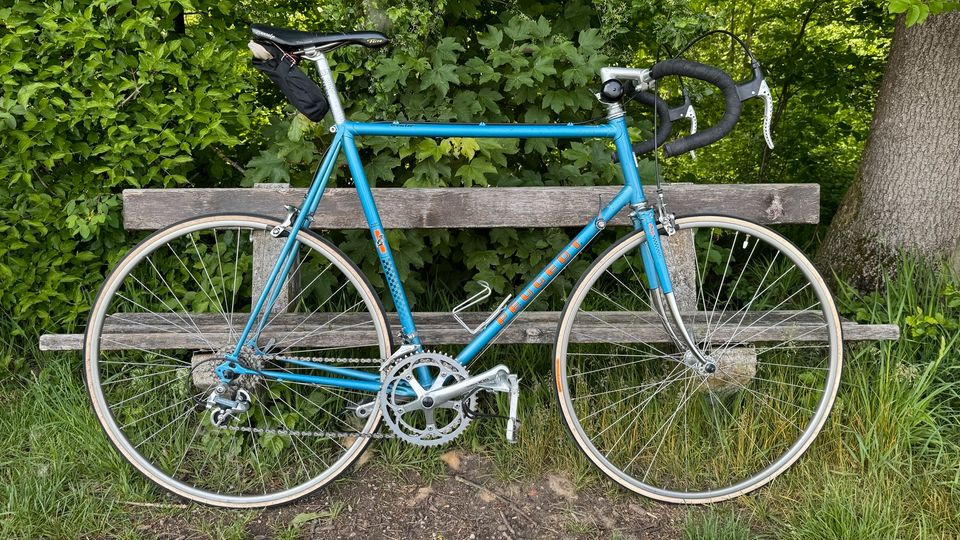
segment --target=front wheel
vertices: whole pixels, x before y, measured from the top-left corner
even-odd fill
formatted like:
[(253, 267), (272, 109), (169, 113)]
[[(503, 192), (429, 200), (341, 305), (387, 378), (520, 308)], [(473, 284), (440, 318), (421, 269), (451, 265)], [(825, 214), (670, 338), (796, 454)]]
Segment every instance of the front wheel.
[(658, 500), (677, 503), (703, 503), (721, 501), (750, 492), (772, 480), (800, 457), (823, 427), (838, 390), (842, 360), (841, 326), (830, 291), (813, 265), (793, 244), (769, 229), (743, 220), (716, 216), (678, 218), (676, 235), (661, 237), (685, 326), (712, 365), (708, 370), (670, 333), (675, 324), (661, 310), (660, 291), (649, 289), (639, 251), (647, 236), (639, 230), (608, 249), (587, 271), (572, 292), (559, 323), (554, 364), (556, 389), (562, 414), (576, 444), (608, 477), (630, 490)]
[[(310, 231), (299, 231), (296, 249), (289, 259), (289, 277), (278, 291), (273, 311), (262, 310), (237, 363), (255, 372), (224, 380), (215, 370), (233, 350), (259, 296), (257, 283), (265, 281), (254, 260), (275, 258), (287, 237), (274, 238), (269, 232), (278, 224), (274, 219), (248, 215), (212, 215), (181, 222), (153, 234), (128, 253), (106, 279), (93, 306), (84, 345), (86, 383), (97, 418), (121, 455), (152, 481), (176, 495), (211, 505), (240, 508), (284, 504), (328, 484), (354, 462), (368, 446), (381, 421), (375, 393), (335, 384), (313, 384), (320, 377), (338, 377), (338, 372), (318, 369), (318, 363), (360, 371), (371, 380), (379, 380), (379, 360), (390, 356), (390, 334), (384, 310), (367, 280), (342, 252)], [(364, 415), (354, 412), (361, 405), (374, 412)], [(265, 372), (281, 373), (285, 379), (263, 376)]]

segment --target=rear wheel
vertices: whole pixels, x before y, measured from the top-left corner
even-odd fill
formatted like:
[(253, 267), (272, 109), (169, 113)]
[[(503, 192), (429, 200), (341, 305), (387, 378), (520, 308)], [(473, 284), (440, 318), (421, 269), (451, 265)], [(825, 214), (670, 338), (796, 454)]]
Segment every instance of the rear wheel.
[[(253, 258), (276, 252), (287, 237), (273, 238), (269, 233), (278, 223), (270, 218), (242, 215), (214, 215), (178, 223), (148, 237), (122, 259), (104, 283), (92, 309), (84, 346), (86, 383), (97, 418), (120, 453), (143, 474), (170, 492), (205, 504), (229, 507), (257, 507), (286, 503), (328, 484), (362, 454), (381, 422), (375, 393), (246, 374), (226, 384), (213, 371), (233, 349), (256, 301), (253, 284), (264, 276), (254, 274)], [(303, 362), (309, 358), (331, 359), (330, 366), (354, 368), (379, 381), (379, 359), (390, 357), (389, 329), (382, 306), (366, 279), (340, 251), (308, 230), (299, 232), (297, 250), (290, 262), (290, 276), (271, 313), (262, 314), (252, 332), (253, 340), (240, 356), (239, 363), (252, 370), (281, 372), (292, 376), (340, 376)], [(214, 400), (234, 403), (235, 412), (210, 402)], [(370, 414), (360, 416), (353, 411), (365, 403)]]
[(640, 230), (611, 247), (586, 272), (570, 296), (560, 322), (555, 352), (555, 381), (562, 414), (577, 445), (607, 475), (626, 488), (655, 499), (678, 503), (707, 503), (732, 498), (762, 486), (784, 471), (807, 449), (821, 429), (832, 406), (839, 385), (842, 355), (840, 322), (831, 295), (818, 271), (795, 246), (773, 231), (747, 221), (724, 217), (693, 217), (677, 219), (677, 235), (661, 236), (685, 325), (715, 369), (705, 369), (682, 343), (671, 338), (669, 315), (661, 316), (659, 292), (648, 289), (639, 249), (647, 239)]

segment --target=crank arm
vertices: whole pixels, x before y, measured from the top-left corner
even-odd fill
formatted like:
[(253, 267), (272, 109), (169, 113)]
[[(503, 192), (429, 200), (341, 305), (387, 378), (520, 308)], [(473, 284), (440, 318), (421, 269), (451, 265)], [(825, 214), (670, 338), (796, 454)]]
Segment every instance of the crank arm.
[(453, 385), (426, 392), (416, 400), (405, 406), (405, 410), (431, 409), (457, 398), (476, 388), (482, 388), (487, 390), (505, 392), (510, 392), (509, 369), (503, 365), (498, 365), (482, 373), (459, 382)]

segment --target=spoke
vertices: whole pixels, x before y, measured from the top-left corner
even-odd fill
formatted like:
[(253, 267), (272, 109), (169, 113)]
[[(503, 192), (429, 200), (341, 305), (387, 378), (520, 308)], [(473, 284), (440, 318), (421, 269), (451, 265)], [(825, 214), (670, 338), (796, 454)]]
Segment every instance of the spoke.
[[(685, 371), (681, 369), (682, 364), (678, 364), (674, 369), (667, 377), (664, 381), (660, 381), (658, 387), (650, 396), (630, 410), (622, 415), (616, 420), (595, 435), (599, 439), (605, 432), (618, 423), (624, 418), (636, 412), (635, 419), (642, 413), (648, 403), (650, 403), (656, 395), (677, 381), (682, 379)], [(628, 396), (615, 404), (618, 404), (634, 396)], [(681, 371), (676, 377), (671, 378), (676, 371)]]
[(188, 408), (185, 412), (175, 418), (158, 430), (156, 431), (145, 439), (132, 446), (135, 450), (140, 448), (144, 444), (159, 434), (167, 429), (175, 423), (190, 414), (193, 410)]
[[(690, 380), (688, 380), (683, 393), (683, 399), (674, 412), (662, 426), (658, 432), (662, 430), (663, 434), (651, 460), (641, 480), (645, 482), (649, 474), (649, 472), (656, 460), (670, 430), (678, 414), (681, 409), (686, 409), (686, 405), (699, 389), (705, 383), (705, 379), (701, 379), (701, 381), (693, 391), (688, 393)], [(650, 440), (636, 455), (634, 459), (642, 453), (657, 434), (658, 433), (654, 433)], [(632, 459), (625, 468), (629, 468), (633, 461)]]
[[(115, 364), (127, 366), (127, 365), (135, 367), (171, 367), (171, 364), (161, 363), (163, 364), (151, 363), (146, 363), (126, 361), (99, 360), (97, 364)], [(185, 361), (175, 359), (182, 368), (186, 367), (190, 364)]]
[[(263, 472), (263, 464), (259, 454), (258, 445), (256, 441), (253, 441), (250, 446), (252, 447), (255, 463), (254, 468), (259, 475), (260, 481), (262, 488), (262, 493), (265, 494), (268, 492)], [(246, 414), (246, 419), (247, 427), (252, 430), (253, 428), (251, 420), (253, 415)]]
[[(748, 256), (742, 267), (737, 279), (729, 293), (721, 311), (717, 316), (718, 325), (723, 318), (742, 278), (752, 259), (760, 240), (754, 237), (754, 243)], [(705, 340), (709, 339), (710, 334), (710, 326), (708, 323), (705, 334)], [(717, 299), (722, 292), (722, 290), (717, 290)], [(707, 341), (702, 341), (702, 347), (707, 346)], [(749, 234), (746, 238), (750, 238)]]
[[(634, 342), (638, 342), (643, 343), (643, 341), (630, 334), (621, 328), (613, 326), (612, 324), (597, 317), (590, 312), (581, 309), (578, 311), (591, 315), (596, 319), (617, 330), (634, 340)], [(593, 292), (605, 298), (609, 301), (614, 304), (625, 312), (629, 313), (632, 311), (613, 300), (603, 293), (595, 289), (591, 289)], [(644, 344), (662, 354), (666, 354), (659, 349), (648, 343)]]
[[(214, 230), (215, 250), (217, 255), (219, 276), (221, 285), (224, 289), (223, 309), (227, 309), (226, 302), (226, 282), (223, 273), (223, 265), (220, 253), (219, 234)], [(231, 323), (229, 324), (230, 336), (230, 340), (232, 341), (235, 334), (235, 330), (232, 321), (232, 305), (231, 308), (230, 315)]]
[[(641, 418), (643, 413), (656, 396), (675, 382), (682, 381), (686, 384), (691, 379), (696, 377), (696, 374), (689, 374), (685, 377), (681, 376), (667, 382), (660, 388), (645, 400), (626, 414), (632, 414), (639, 406), (640, 410), (634, 414), (630, 423), (617, 440), (611, 447), (611, 451), (618, 447), (633, 425)], [(607, 427), (607, 429), (620, 422), (623, 416)], [(600, 434), (596, 435), (599, 439)]]
[[(721, 352), (729, 348), (734, 345), (738, 345), (752, 341), (766, 330), (762, 329), (732, 345), (734, 339), (740, 335), (740, 329), (745, 318), (746, 312), (734, 331), (722, 346), (716, 350)], [(791, 298), (807, 287), (808, 283), (792, 295), (770, 310), (762, 312), (760, 316), (754, 321), (744, 328), (745, 331), (753, 327), (775, 310), (780, 307)], [(803, 310), (798, 310), (793, 314), (779, 321), (781, 325), (809, 311), (812, 312), (811, 308), (820, 303), (818, 302), (813, 305)], [(816, 327), (797, 337), (802, 337), (820, 329)], [(794, 340), (798, 339), (795, 336)], [(826, 323), (822, 325), (825, 327)]]
[(768, 398), (783, 404), (791, 406), (804, 412), (812, 414), (813, 411), (792, 403), (770, 396), (758, 393), (746, 386), (745, 385), (734, 382), (737, 388), (745, 390), (754, 396), (755, 401), (775, 412), (782, 418), (795, 427), (798, 431), (803, 432), (803, 429), (783, 414), (780, 410), (765, 402), (764, 398)]
[[(318, 333), (318, 331), (331, 325), (336, 320), (350, 312), (350, 311), (364, 302), (361, 300), (354, 305), (332, 318), (323, 325), (318, 326), (300, 338), (284, 348), (280, 353), (285, 353), (308, 337), (321, 335), (331, 331), (341, 331), (352, 326), (361, 326), (369, 323), (358, 323), (342, 328), (326, 330)], [(284, 336), (284, 340), (293, 333), (293, 330)], [(278, 343), (282, 343), (283, 340), (278, 340)]]
[[(287, 303), (282, 309), (276, 311), (264, 326), (268, 326), (280, 314), (288, 312), (289, 308), (298, 300), (299, 300), (306, 291), (332, 267), (334, 263), (328, 263), (326, 267), (313, 278), (310, 283), (303, 287), (301, 287), (297, 294), (291, 299)], [(298, 267), (288, 274), (291, 275), (296, 275), (300, 270), (307, 258), (308, 257), (300, 257), (300, 261), (297, 266)]]
[[(198, 332), (192, 332), (179, 326), (174, 322), (131, 299), (118, 292), (117, 291), (116, 296), (125, 301), (159, 318), (165, 322), (187, 334), (198, 338), (208, 345), (213, 348), (209, 341), (203, 335), (203, 334), (194, 321), (194, 326)], [(134, 321), (121, 319), (125, 322), (130, 322), (155, 329), (159, 328)], [(108, 318), (117, 318), (119, 313), (129, 313), (127, 312), (118, 312), (108, 316)]]
[(170, 475), (171, 477), (176, 478), (177, 474), (179, 471), (185, 460), (187, 455), (195, 442), (197, 437), (202, 429), (203, 423), (201, 416), (201, 421), (197, 422), (197, 427), (196, 427), (190, 440), (184, 449), (183, 454), (178, 462), (178, 464)]
[(642, 363), (657, 359), (676, 358), (683, 355), (677, 355), (666, 357), (662, 357), (652, 355), (646, 358), (625, 363), (612, 365), (604, 367), (569, 375), (568, 378), (580, 377), (589, 374), (627, 366), (634, 365), (638, 363)]
[(151, 355), (159, 356), (176, 362), (180, 362), (186, 365), (186, 362), (180, 359), (175, 358), (153, 350), (149, 350), (134, 346), (129, 343), (118, 341), (110, 337), (102, 336), (104, 341), (113, 343), (117, 345), (120, 345), (127, 349), (136, 350)]
[[(189, 314), (189, 312), (182, 303), (178, 295), (174, 291), (162, 274), (153, 262), (149, 254), (145, 259), (154, 271), (157, 276), (163, 282), (165, 287), (171, 295), (176, 301), (178, 305), (186, 317), (190, 320), (190, 324), (195, 328), (200, 338), (212, 349), (214, 348), (203, 336), (202, 332), (197, 324)], [(139, 282), (136, 277), (131, 274), (129, 275)], [(170, 309), (165, 302), (161, 301), (168, 309)], [(171, 311), (179, 317), (178, 313), (172, 310)]]
[(114, 404), (109, 408), (113, 409), (121, 405), (134, 399), (139, 398), (145, 395), (150, 392), (167, 386), (173, 383), (178, 382), (177, 379), (172, 379), (162, 383), (146, 390), (136, 395), (122, 400)]
[[(160, 302), (168, 311), (179, 319), (183, 323), (188, 326), (192, 325), (197, 332), (197, 335), (203, 340), (202, 333), (198, 326), (191, 317), (189, 322), (186, 320), (175, 310), (155, 293), (139, 280), (132, 272), (129, 276), (138, 284), (152, 296)], [(191, 331), (181, 328), (164, 317), (158, 314), (153, 312), (147, 308), (140, 306), (131, 300), (127, 298), (118, 292), (117, 295), (128, 302), (138, 306), (159, 317), (163, 320), (168, 322), (177, 328), (189, 333)], [(116, 318), (121, 311), (110, 316), (110, 318)], [(186, 310), (181, 303), (181, 307), (185, 313)], [(127, 321), (131, 323), (135, 321)], [(170, 291), (172, 296), (174, 294)]]
[[(580, 395), (571, 398), (571, 401), (575, 401), (580, 399), (584, 399), (614, 393), (637, 389), (644, 389), (659, 385), (662, 381), (651, 382), (646, 384), (603, 391), (585, 395)], [(636, 393), (632, 394), (636, 396)]]
[(160, 371), (152, 371), (146, 374), (137, 376), (133, 376), (121, 379), (115, 380), (108, 379), (101, 381), (100, 386), (102, 387), (119, 383), (148, 378), (170, 373), (174, 373), (187, 368), (183, 367), (173, 368)]
[[(168, 249), (175, 257), (190, 277), (210, 303), (211, 304), (215, 304), (213, 300), (209, 295), (196, 277), (186, 264), (183, 261), (170, 244), (167, 244)], [(217, 303), (218, 308), (226, 324), (229, 325), (230, 323), (225, 315), (221, 306)], [(191, 235), (191, 241), (193, 238), (191, 233)], [(201, 264), (203, 264), (202, 259), (201, 260)]]
[(231, 314), (236, 313), (236, 298), (237, 292), (240, 288), (241, 284), (237, 282), (237, 277), (240, 264), (240, 247), (242, 243), (242, 235), (240, 227), (238, 225), (237, 229), (236, 246), (236, 250), (234, 262), (234, 269), (233, 280), (231, 283), (232, 296), (231, 303)]
[[(309, 318), (317, 313), (324, 306), (350, 282), (348, 281), (343, 284), (326, 299), (321, 303), (312, 311), (298, 324), (278, 341), (279, 342), (285, 341), (287, 337), (298, 330)], [(299, 342), (299, 340), (282, 350), (281, 352), (287, 351), (292, 347)], [(338, 314), (335, 318), (347, 313), (353, 306)], [(333, 319), (332, 319), (325, 324), (329, 324)], [(361, 300), (358, 304), (363, 302)]]
[(136, 419), (120, 427), (121, 432), (122, 431), (142, 421), (157, 415), (188, 402), (195, 402), (200, 395), (204, 394), (201, 392), (181, 400)]
[[(317, 459), (315, 460), (322, 462), (324, 467), (328, 467), (327, 461), (320, 457), (309, 445), (305, 443), (303, 438), (296, 434), (291, 433), (284, 435), (290, 437), (292, 446), (295, 454), (300, 462), (304, 471), (310, 476), (309, 470), (303, 457), (296, 445), (296, 441), (300, 441), (305, 448)], [(289, 428), (284, 420), (276, 415), (271, 408), (265, 406), (260, 407), (276, 422), (279, 429), (287, 431), (296, 431)]]

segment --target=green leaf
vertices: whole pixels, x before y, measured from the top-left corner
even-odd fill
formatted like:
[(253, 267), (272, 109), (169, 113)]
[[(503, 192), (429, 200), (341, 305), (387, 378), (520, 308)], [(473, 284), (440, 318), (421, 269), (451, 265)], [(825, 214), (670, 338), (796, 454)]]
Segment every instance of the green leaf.
[(912, 4), (908, 9), (906, 13), (905, 23), (907, 27), (910, 27), (917, 23), (921, 13), (920, 5), (916, 4)]
[(590, 28), (580, 33), (578, 41), (581, 49), (590, 52), (598, 51), (606, 44), (598, 29), (594, 28)]
[(427, 71), (423, 76), (420, 89), (425, 90), (431, 87), (435, 87), (441, 95), (446, 95), (449, 90), (450, 83), (459, 83), (459, 78), (456, 72), (457, 67), (451, 64), (439, 66)]
[(906, 12), (913, 4), (915, 0), (891, 0), (888, 7), (890, 13), (898, 14)]
[(497, 168), (484, 157), (475, 157), (475, 158), (458, 168), (455, 175), (463, 181), (464, 187), (469, 187), (473, 185), (480, 185), (484, 186), (488, 185), (486, 174), (495, 173)]
[(498, 28), (488, 24), (486, 34), (481, 35), (477, 38), (477, 42), (482, 46), (488, 49), (497, 49), (502, 41), (503, 37), (503, 32)]
[(416, 159), (420, 161), (431, 158), (436, 162), (445, 154), (444, 149), (433, 139), (426, 138), (419, 141), (416, 146)]
[(906, 12), (913, 4), (915, 0), (891, 0), (889, 6), (889, 12), (896, 14)]
[(461, 138), (459, 141), (459, 149), (460, 153), (469, 159), (472, 160), (477, 152), (481, 147), (475, 138)]
[(296, 529), (311, 521), (319, 519), (327, 519), (334, 515), (330, 512), (306, 512), (304, 513), (300, 513), (293, 517), (289, 524), (289, 527)]
[(244, 180), (247, 185), (251, 185), (266, 180), (273, 182), (289, 182), (290, 178), (286, 162), (273, 151), (266, 150), (261, 152), (259, 156), (252, 159), (248, 162)]

